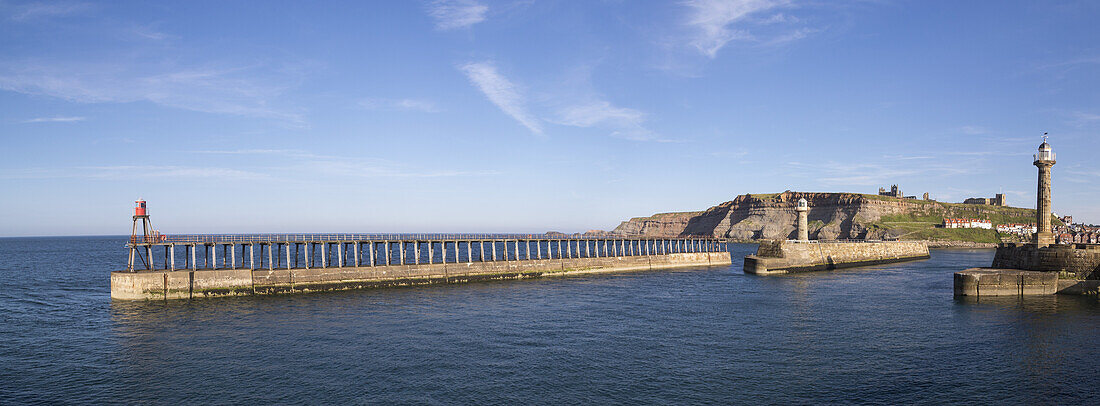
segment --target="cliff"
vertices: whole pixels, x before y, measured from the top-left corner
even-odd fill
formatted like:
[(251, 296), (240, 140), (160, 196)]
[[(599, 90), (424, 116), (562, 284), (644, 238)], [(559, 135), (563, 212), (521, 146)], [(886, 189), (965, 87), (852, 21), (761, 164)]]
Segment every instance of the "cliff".
[(804, 198), (809, 202), (810, 210), (808, 214), (811, 238), (824, 240), (837, 239), (873, 239), (896, 238), (911, 240), (951, 240), (989, 243), (1000, 241), (993, 230), (934, 228), (945, 217), (989, 219), (995, 224), (1008, 223), (1034, 223), (1034, 209), (947, 203), (851, 193), (813, 193), (788, 191), (776, 194), (745, 194), (701, 212), (664, 213), (651, 216), (634, 218), (619, 225), (611, 233), (616, 235), (647, 236), (698, 235), (744, 240), (795, 238), (796, 208), (797, 199)]
[(660, 213), (647, 217), (636, 217), (622, 223), (609, 233), (613, 235), (638, 236), (657, 236), (670, 237), (683, 235), (691, 222), (705, 212), (694, 212)]

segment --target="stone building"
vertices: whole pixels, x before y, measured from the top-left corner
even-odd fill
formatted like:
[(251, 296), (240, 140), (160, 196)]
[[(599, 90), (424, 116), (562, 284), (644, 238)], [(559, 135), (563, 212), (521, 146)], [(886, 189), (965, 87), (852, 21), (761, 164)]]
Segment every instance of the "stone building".
[(992, 198), (969, 198), (963, 201), (964, 204), (988, 205), (995, 206), (1006, 206), (1006, 201), (1003, 193), (998, 193)]
[(880, 187), (878, 191), (878, 195), (883, 196), (897, 197), (899, 198), (903, 197), (903, 193), (899, 189), (898, 185), (891, 185), (891, 190), (887, 192), (885, 188)]
[[(885, 188), (880, 187), (878, 191), (878, 196), (886, 196), (899, 198), (910, 199), (916, 199), (916, 196), (905, 196), (898, 186), (899, 185), (893, 184), (888, 192)], [(929, 194), (925, 193), (925, 200), (929, 200), (927, 195)]]

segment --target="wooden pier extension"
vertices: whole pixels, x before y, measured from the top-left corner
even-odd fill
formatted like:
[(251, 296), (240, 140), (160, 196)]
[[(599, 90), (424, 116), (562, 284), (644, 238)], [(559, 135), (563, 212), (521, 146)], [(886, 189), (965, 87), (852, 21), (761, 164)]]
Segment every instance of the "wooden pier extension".
[(732, 264), (726, 241), (706, 237), (664, 238), (566, 237), (544, 235), (320, 235), (230, 235), (156, 236), (152, 238), (133, 238), (127, 245), (131, 255), (127, 270), (111, 272), (111, 298), (125, 300), (177, 299), (201, 297), (299, 292), (442, 283), (459, 283), (479, 280), (514, 279), (588, 272), (604, 272)]

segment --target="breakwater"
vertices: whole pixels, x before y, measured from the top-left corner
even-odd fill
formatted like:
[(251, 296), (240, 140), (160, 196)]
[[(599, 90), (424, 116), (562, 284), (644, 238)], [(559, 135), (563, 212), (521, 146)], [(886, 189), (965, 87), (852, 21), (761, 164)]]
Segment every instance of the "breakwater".
[(991, 268), (972, 268), (954, 274), (954, 291), (956, 296), (997, 296), (1062, 294), (1100, 295), (1100, 244), (1061, 244), (1043, 245), (1031, 243), (1007, 243), (998, 245)]
[(788, 241), (765, 241), (759, 245), (756, 255), (745, 256), (743, 269), (745, 273), (760, 274), (774, 274), (826, 270), (897, 262), (930, 258), (927, 243), (920, 241), (878, 241), (874, 242), (860, 241)]
[(318, 291), (524, 278), (592, 272), (643, 270), (692, 266), (729, 265), (731, 261), (725, 241), (706, 238), (557, 238), (538, 236), (466, 235), (385, 236), (379, 235), (282, 235), (278, 236), (172, 236), (133, 240), (128, 245), (131, 260), (127, 270), (111, 272), (111, 295), (113, 299), (132, 300), (170, 299)]

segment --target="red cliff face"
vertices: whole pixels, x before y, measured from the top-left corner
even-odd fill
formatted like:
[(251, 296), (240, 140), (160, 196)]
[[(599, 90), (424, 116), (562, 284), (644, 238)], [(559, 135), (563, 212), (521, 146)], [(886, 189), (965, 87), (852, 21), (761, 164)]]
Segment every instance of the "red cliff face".
[(786, 239), (795, 237), (797, 216), (796, 207), (798, 199), (805, 198), (809, 203), (810, 236), (814, 239), (877, 238), (888, 237), (886, 229), (870, 229), (865, 226), (880, 219), (884, 215), (908, 213), (925, 211), (939, 203), (872, 196), (850, 193), (809, 193), (788, 191), (780, 194), (764, 195), (744, 195), (710, 208), (701, 213), (669, 213), (649, 217), (632, 219), (621, 224), (611, 233), (623, 235), (703, 235), (746, 240), (753, 239)]

